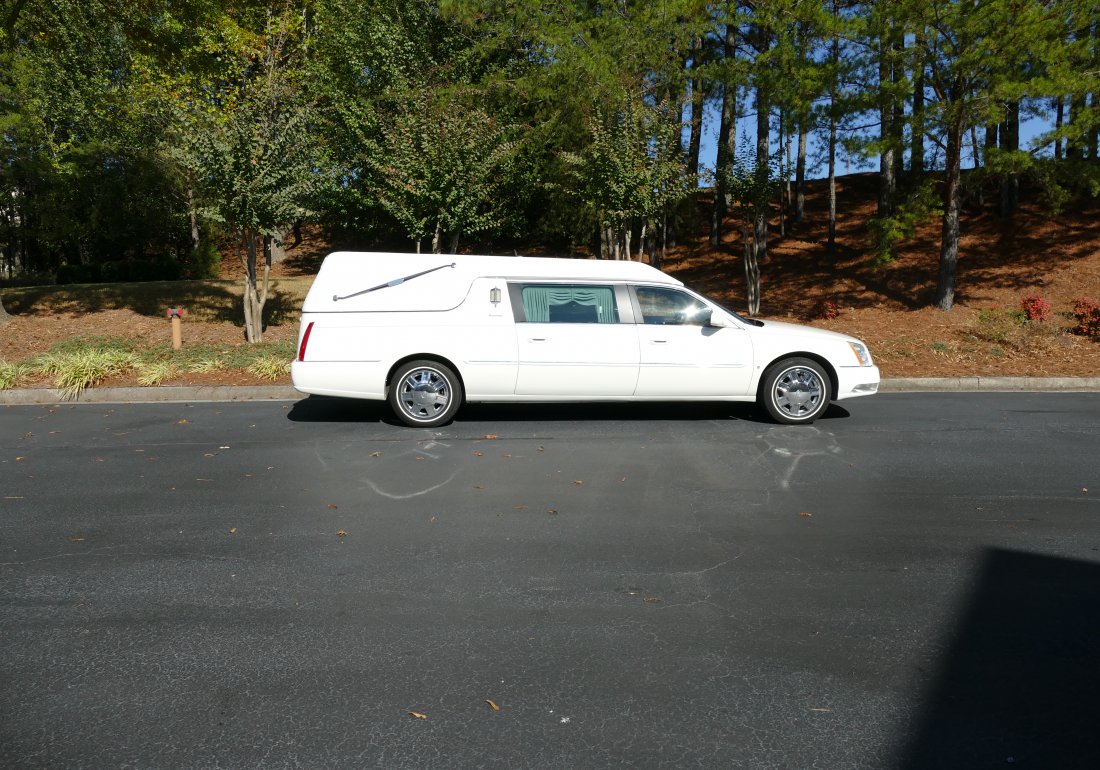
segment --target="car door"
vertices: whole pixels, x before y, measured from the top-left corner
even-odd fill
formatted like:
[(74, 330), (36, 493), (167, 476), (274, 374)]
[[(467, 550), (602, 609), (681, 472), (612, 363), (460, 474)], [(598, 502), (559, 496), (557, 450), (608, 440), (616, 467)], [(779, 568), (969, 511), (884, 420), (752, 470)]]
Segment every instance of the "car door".
[(752, 374), (752, 345), (745, 329), (732, 325), (708, 325), (711, 314), (722, 313), (686, 291), (673, 287), (636, 286), (632, 288), (638, 318), (639, 350), (639, 375), (635, 395), (647, 398), (718, 397), (747, 395)]
[(631, 397), (637, 381), (639, 360), (638, 339), (635, 324), (623, 321), (622, 307), (630, 321), (629, 296), (624, 285), (551, 282), (527, 282), (509, 285), (516, 322), (518, 365), (515, 395), (532, 398), (571, 399)]

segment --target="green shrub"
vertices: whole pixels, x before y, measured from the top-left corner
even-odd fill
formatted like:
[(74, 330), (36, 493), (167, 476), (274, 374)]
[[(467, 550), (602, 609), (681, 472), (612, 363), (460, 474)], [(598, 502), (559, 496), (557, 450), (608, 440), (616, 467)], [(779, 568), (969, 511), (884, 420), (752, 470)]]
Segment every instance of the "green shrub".
[(189, 255), (185, 265), (185, 271), (190, 279), (215, 279), (219, 277), (221, 265), (221, 255), (211, 239), (204, 239)]
[(1023, 311), (1010, 311), (997, 307), (980, 310), (974, 331), (974, 336), (984, 341), (996, 343), (1008, 343), (1018, 336), (1020, 330), (1026, 323), (1026, 317)]
[(62, 266), (58, 269), (56, 281), (59, 284), (71, 284), (96, 283), (101, 282), (101, 266), (98, 264), (68, 264)]

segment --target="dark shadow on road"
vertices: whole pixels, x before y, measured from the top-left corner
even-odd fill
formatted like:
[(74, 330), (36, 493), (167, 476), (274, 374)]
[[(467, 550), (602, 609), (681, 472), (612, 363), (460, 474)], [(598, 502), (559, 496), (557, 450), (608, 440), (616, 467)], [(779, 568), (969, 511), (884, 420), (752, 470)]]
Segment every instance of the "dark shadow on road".
[[(726, 420), (774, 424), (755, 404), (714, 402), (664, 403), (574, 403), (536, 404), (474, 403), (463, 405), (453, 424), (480, 423), (635, 421), (705, 421)], [(401, 425), (384, 402), (321, 396), (311, 396), (294, 404), (287, 417), (296, 422), (365, 422)], [(817, 422), (850, 417), (850, 412), (833, 402)]]
[(984, 554), (976, 584), (941, 669), (899, 765), (903, 770), (1004, 768), (1011, 767), (1067, 770), (1100, 766), (1100, 564), (993, 549)]
[(350, 423), (378, 423), (397, 424), (385, 402), (312, 395), (296, 402), (287, 414), (288, 419), (294, 422), (308, 422), (323, 423), (327, 422)]

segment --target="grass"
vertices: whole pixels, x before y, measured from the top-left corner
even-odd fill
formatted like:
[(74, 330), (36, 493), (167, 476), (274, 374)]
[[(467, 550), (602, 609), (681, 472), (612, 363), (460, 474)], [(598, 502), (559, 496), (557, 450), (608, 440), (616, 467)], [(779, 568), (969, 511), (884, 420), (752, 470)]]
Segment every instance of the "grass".
[(89, 337), (68, 339), (55, 345), (46, 353), (23, 361), (9, 362), (0, 361), (0, 390), (12, 389), (34, 379), (51, 378), (63, 397), (70, 399), (111, 377), (134, 372), (142, 386), (155, 386), (170, 380), (183, 371), (196, 372), (230, 370), (247, 371), (259, 377), (274, 380), (288, 373), (294, 350), (294, 341), (236, 346), (191, 345), (176, 352), (164, 345), (143, 347), (136, 341), (116, 338)]

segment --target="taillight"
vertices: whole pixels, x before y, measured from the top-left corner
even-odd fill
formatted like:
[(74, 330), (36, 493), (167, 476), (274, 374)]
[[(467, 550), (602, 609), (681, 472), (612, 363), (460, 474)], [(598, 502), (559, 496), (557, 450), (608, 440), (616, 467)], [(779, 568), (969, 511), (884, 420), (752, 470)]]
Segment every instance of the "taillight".
[(314, 322), (310, 322), (307, 326), (305, 331), (302, 337), (298, 353), (298, 361), (304, 361), (307, 347), (314, 324)]

